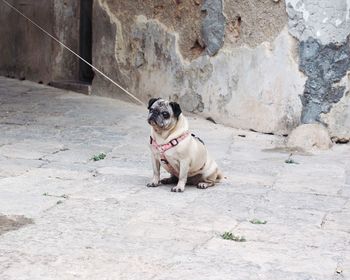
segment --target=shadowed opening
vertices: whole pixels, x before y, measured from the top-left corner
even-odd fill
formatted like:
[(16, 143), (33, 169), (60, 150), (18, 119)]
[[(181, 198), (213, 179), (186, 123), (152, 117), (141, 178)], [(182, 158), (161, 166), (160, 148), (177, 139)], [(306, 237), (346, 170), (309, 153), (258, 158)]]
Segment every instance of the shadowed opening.
[[(92, 20), (93, 4), (93, 0), (80, 0), (80, 34), (79, 53), (84, 59), (90, 63), (92, 63)], [(79, 65), (79, 77), (80, 81), (85, 82), (91, 84), (94, 76), (94, 73), (91, 67), (84, 62), (80, 60)]]

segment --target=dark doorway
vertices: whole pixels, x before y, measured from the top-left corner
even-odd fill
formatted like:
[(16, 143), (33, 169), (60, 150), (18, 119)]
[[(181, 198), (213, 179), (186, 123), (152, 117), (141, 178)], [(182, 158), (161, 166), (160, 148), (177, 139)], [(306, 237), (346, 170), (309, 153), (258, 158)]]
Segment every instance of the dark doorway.
[[(93, 0), (80, 0), (80, 37), (79, 50), (80, 56), (90, 63), (92, 63), (92, 20), (93, 4)], [(94, 73), (91, 67), (84, 62), (80, 60), (79, 65), (79, 81), (91, 84), (94, 76)]]

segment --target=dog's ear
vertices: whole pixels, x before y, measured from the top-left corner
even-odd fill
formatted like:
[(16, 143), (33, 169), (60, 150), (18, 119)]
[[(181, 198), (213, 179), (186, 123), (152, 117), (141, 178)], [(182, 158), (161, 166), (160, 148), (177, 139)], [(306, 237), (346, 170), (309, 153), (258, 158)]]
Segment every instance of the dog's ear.
[(148, 103), (148, 109), (150, 109), (153, 104), (158, 100), (161, 98), (151, 98)]
[(178, 118), (182, 112), (182, 111), (179, 104), (175, 102), (170, 102), (169, 105), (171, 106), (175, 117)]

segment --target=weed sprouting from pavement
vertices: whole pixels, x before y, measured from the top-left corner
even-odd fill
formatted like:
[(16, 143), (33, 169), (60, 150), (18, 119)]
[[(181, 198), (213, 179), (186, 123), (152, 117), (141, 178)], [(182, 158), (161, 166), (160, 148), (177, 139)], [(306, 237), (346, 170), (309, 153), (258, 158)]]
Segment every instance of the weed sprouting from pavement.
[(253, 219), (249, 221), (250, 223), (255, 224), (265, 224), (268, 222), (265, 220)]
[(233, 233), (229, 232), (225, 232), (220, 236), (225, 240), (231, 240), (237, 242), (245, 242), (247, 241), (244, 236), (242, 236), (234, 235)]
[(292, 157), (293, 154), (291, 153), (288, 158), (288, 159), (285, 160), (285, 163), (290, 164), (299, 164), (299, 163), (295, 161)]
[(95, 155), (90, 159), (94, 161), (99, 161), (105, 159), (106, 155), (105, 153), (101, 153), (97, 155)]

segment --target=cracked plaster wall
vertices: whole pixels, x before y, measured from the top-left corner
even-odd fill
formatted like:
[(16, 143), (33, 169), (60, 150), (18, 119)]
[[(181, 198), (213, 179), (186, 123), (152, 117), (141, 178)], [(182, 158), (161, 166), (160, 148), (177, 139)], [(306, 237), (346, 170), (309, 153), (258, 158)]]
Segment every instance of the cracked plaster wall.
[[(94, 0), (93, 31), (93, 64), (146, 102), (149, 97), (159, 96), (178, 101), (186, 111), (194, 112), (231, 126), (269, 133), (286, 134), (301, 123), (320, 122), (327, 126), (333, 137), (350, 138), (348, 100), (350, 60), (349, 42), (350, 24), (350, 0), (240, 0), (134, 0)], [(2, 41), (0, 48), (0, 74), (46, 82), (57, 79), (76, 79), (79, 61), (25, 22), (1, 4), (0, 12), (2, 24), (0, 30)], [(74, 49), (78, 49), (78, 1), (44, 1), (12, 0), (27, 14)], [(96, 74), (93, 84), (93, 94), (123, 98), (127, 97), (114, 86)]]
[(339, 83), (339, 86), (345, 87), (344, 93), (341, 99), (335, 104), (332, 107), (329, 111), (329, 113), (324, 114), (322, 113), (320, 117), (322, 122), (326, 124), (328, 128), (331, 137), (334, 141), (344, 143), (349, 141), (350, 135), (350, 72), (348, 72), (342, 79)]
[(320, 122), (327, 126), (333, 138), (343, 141), (350, 138), (350, 131), (349, 112), (348, 108), (349, 102), (348, 93), (349, 83), (349, 79), (347, 74), (350, 69), (350, 1), (346, 0), (286, 0), (288, 19), (289, 32), (299, 41), (300, 70), (306, 75), (307, 79), (301, 100), (303, 104), (301, 123), (311, 123)]
[[(178, 101), (186, 111), (193, 112), (212, 117), (215, 121), (236, 127), (255, 130), (268, 133), (286, 134), (299, 123), (302, 107), (299, 95), (303, 90), (305, 77), (298, 69), (297, 41), (288, 34), (286, 9), (283, 1), (262, 0), (256, 8), (255, 1), (176, 1), (135, 1), (132, 6), (128, 1), (95, 0), (94, 10), (99, 22), (105, 22), (106, 31), (95, 37), (94, 63), (101, 67), (144, 101), (151, 97), (158, 96)], [(118, 90), (109, 86), (99, 77), (94, 78), (94, 91), (98, 94), (117, 96), (121, 94)], [(251, 8), (258, 13), (252, 13)]]
[[(123, 85), (145, 101), (150, 97), (159, 96), (179, 102), (185, 110), (212, 117), (215, 121), (239, 128), (250, 129), (266, 133), (287, 134), (301, 123), (321, 122), (336, 134), (348, 130), (346, 106), (335, 105), (348, 103), (346, 91), (348, 81), (344, 77), (349, 69), (350, 62), (349, 58), (350, 2), (346, 0), (246, 0), (220, 0), (164, 1), (160, 0), (132, 1), (95, 0), (95, 14), (105, 22), (107, 31), (97, 36), (94, 60), (98, 65), (105, 69)], [(121, 96), (119, 91), (96, 77), (94, 83), (97, 94)], [(337, 123), (337, 129), (333, 129), (331, 123)]]

